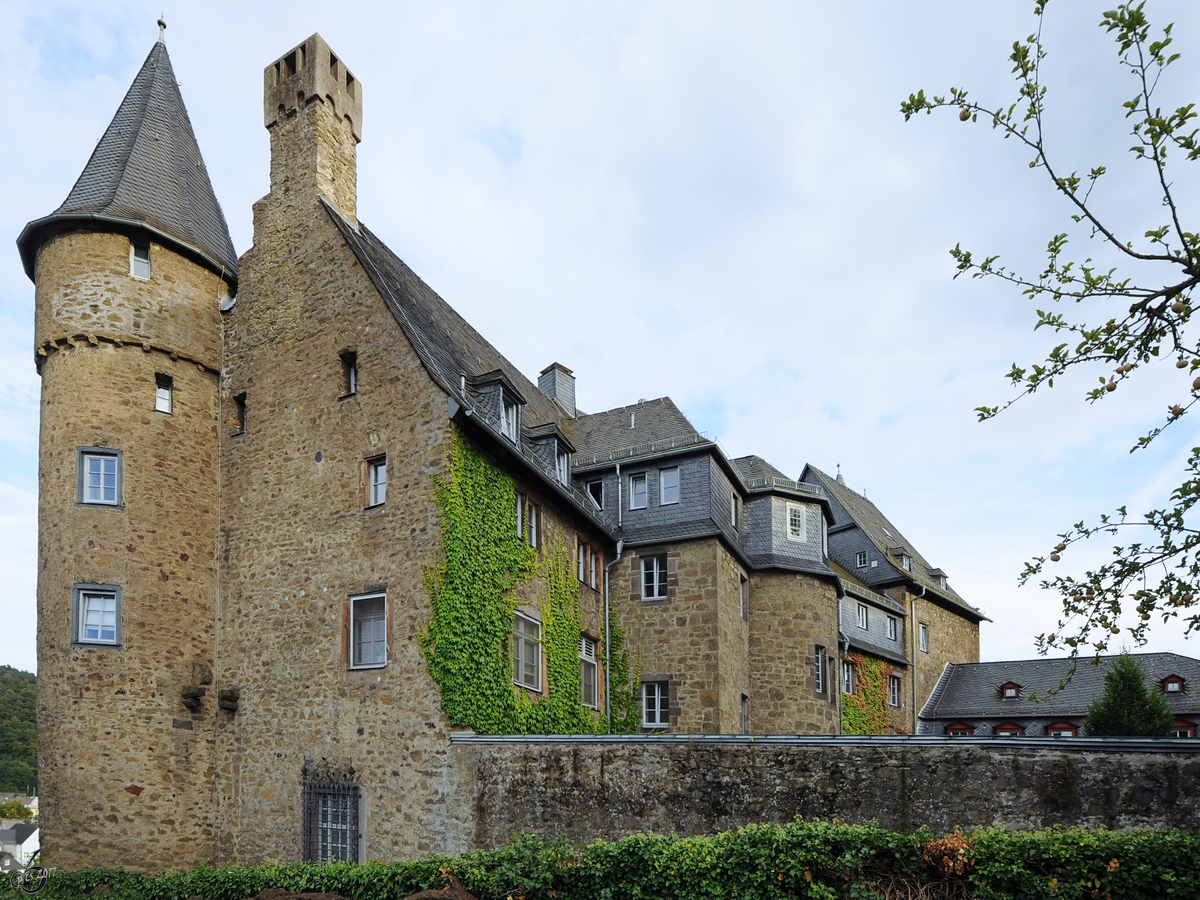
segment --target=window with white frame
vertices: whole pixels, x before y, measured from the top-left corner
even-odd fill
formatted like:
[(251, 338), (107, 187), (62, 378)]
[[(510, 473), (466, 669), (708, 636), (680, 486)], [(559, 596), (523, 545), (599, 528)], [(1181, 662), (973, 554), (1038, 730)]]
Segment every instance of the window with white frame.
[(1075, 737), (1077, 733), (1076, 727), (1072, 724), (1068, 722), (1057, 722), (1050, 725), (1047, 730), (1050, 737)]
[(116, 585), (76, 584), (74, 590), (73, 633), (74, 643), (81, 644), (119, 646), (121, 638), (120, 618), (121, 590)]
[(587, 492), (597, 510), (601, 510), (604, 508), (603, 503), (603, 481), (594, 481), (587, 484)]
[(171, 376), (161, 373), (156, 373), (155, 410), (161, 412), (169, 414), (173, 414), (173, 380)]
[(665, 728), (669, 726), (669, 683), (665, 681), (642, 682), (642, 725), (647, 728)]
[(586, 559), (587, 553), (585, 544), (581, 542), (577, 542), (577, 577), (580, 582), (585, 582), (586, 568)]
[(644, 474), (631, 475), (629, 481), (629, 508), (632, 510), (639, 509), (643, 509), (647, 507), (647, 476)]
[(513, 679), (515, 684), (540, 692), (540, 623), (516, 613), (514, 618), (513, 643)]
[(888, 615), (886, 618), (886, 629), (887, 637), (891, 640), (897, 640), (898, 630), (898, 621), (895, 616)]
[(903, 568), (907, 571), (912, 572), (912, 558), (906, 554), (901, 554), (901, 563)]
[(857, 604), (857, 619), (858, 627), (862, 629), (868, 629), (869, 625), (869, 616), (868, 607), (864, 604)]
[(740, 505), (741, 501), (736, 491), (731, 492), (731, 525), (735, 530), (739, 528), (740, 516)]
[(1195, 725), (1182, 720), (1175, 722), (1172, 732), (1172, 736), (1176, 738), (1195, 738)]
[(367, 461), (368, 479), (368, 506), (377, 506), (383, 504), (386, 500), (387, 483), (386, 476), (387, 467), (385, 455)]
[(1024, 735), (1024, 727), (1014, 723), (1004, 723), (996, 727), (995, 735), (1001, 737), (1019, 737)]
[(667, 505), (679, 503), (680, 498), (680, 474), (678, 466), (660, 470), (660, 505)]
[(787, 539), (793, 541), (806, 541), (806, 508), (803, 504), (786, 503), (787, 529)]
[(739, 606), (739, 613), (742, 619), (748, 621), (748, 583), (746, 577), (739, 574), (738, 590)]
[(860, 551), (856, 553), (856, 568), (865, 568), (868, 564), (868, 551)]
[(819, 694), (824, 693), (826, 688), (825, 686), (826, 676), (825, 668), (826, 664), (825, 659), (825, 647), (816, 645), (814, 657), (814, 671), (815, 691)]
[(901, 678), (895, 675), (889, 675), (889, 705), (898, 708), (900, 705), (901, 689)]
[(919, 626), (919, 649), (924, 652), (929, 652), (929, 626), (922, 622)]
[(594, 549), (590, 549), (589, 558), (589, 566), (590, 570), (589, 579), (589, 585), (593, 590), (597, 589), (597, 581), (598, 555)]
[(136, 241), (131, 243), (130, 257), (131, 261), (131, 275), (135, 278), (142, 280), (149, 280), (151, 276), (150, 246), (148, 242)]
[(516, 532), (519, 537), (523, 540), (525, 535), (524, 528), (524, 521), (526, 501), (526, 497), (523, 493), (517, 492), (515, 498)]
[(665, 555), (642, 556), (642, 600), (653, 600), (666, 599), (668, 595), (667, 560)]
[(80, 448), (77, 452), (77, 502), (85, 504), (120, 506), (122, 501), (122, 460), (121, 451), (104, 448)]
[(502, 433), (515, 443), (518, 441), (518, 404), (505, 398), (502, 400), (503, 410)]
[(750, 705), (748, 695), (742, 693), (740, 700), (740, 725), (742, 734), (750, 734)]
[(525, 523), (526, 529), (525, 538), (531, 547), (538, 549), (539, 531), (540, 508), (530, 500), (526, 505), (525, 516)]
[(340, 354), (343, 376), (343, 396), (347, 397), (357, 394), (358, 369), (356, 352), (347, 350)]
[(304, 862), (359, 861), (358, 848), (360, 833), (360, 787), (342, 773), (310, 773), (306, 765), (303, 785), (302, 808), (303, 823), (302, 858)]
[(597, 708), (597, 681), (596, 642), (585, 636), (580, 638), (579, 648), (581, 685), (581, 702), (583, 706)]
[(351, 598), (351, 626), (350, 630), (352, 643), (351, 668), (371, 668), (385, 666), (387, 657), (386, 596), (383, 592)]
[(557, 478), (562, 485), (570, 485), (570, 454), (560, 449), (557, 453)]
[(854, 685), (853, 664), (849, 661), (843, 661), (841, 670), (842, 678), (842, 692), (848, 694), (852, 694)]

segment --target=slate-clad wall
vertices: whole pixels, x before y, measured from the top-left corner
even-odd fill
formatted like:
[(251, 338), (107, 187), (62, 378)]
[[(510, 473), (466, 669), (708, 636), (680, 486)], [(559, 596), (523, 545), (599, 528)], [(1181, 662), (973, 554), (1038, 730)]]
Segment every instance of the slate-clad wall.
[[(790, 557), (804, 562), (822, 563), (824, 559), (822, 537), (822, 510), (819, 504), (790, 499), (779, 496), (771, 496), (771, 552), (779, 556)], [(789, 503), (797, 503), (805, 509), (806, 537), (804, 541), (790, 540), (788, 534), (787, 507)]]
[(926, 825), (936, 833), (981, 825), (998, 825), (1023, 831), (1059, 824), (1117, 828), (1150, 826), (1192, 829), (1200, 816), (1200, 753), (1073, 750), (1064, 738), (1060, 746), (997, 740), (977, 742), (949, 739), (917, 746), (905, 738), (792, 743), (734, 738), (721, 741), (620, 740), (578, 743), (539, 738), (520, 742), (455, 742), (453, 751), (470, 777), (471, 793), (461, 801), (476, 810), (475, 846), (494, 847), (521, 833), (562, 834), (579, 845), (600, 838), (612, 840), (643, 831), (688, 835), (712, 834), (752, 823), (788, 823), (798, 815), (907, 830)]
[[(860, 639), (869, 644), (886, 649), (898, 656), (905, 656), (905, 617), (848, 594), (840, 600), (843, 631), (852, 642)], [(868, 626), (865, 630), (859, 627), (858, 608), (860, 604), (868, 607)], [(889, 639), (887, 635), (887, 619), (889, 615), (896, 619), (896, 640)]]
[[(856, 527), (841, 531), (831, 531), (828, 538), (830, 558), (836, 562), (865, 584), (872, 586), (884, 583), (892, 583), (898, 579), (899, 573), (875, 547), (862, 531)], [(857, 567), (857, 554), (861, 551), (866, 551), (868, 555), (868, 565), (864, 567)]]
[[(622, 481), (623, 525), (628, 531), (707, 518), (711, 513), (709, 503), (709, 469), (706, 453), (689, 456), (674, 456), (635, 461), (621, 467)], [(663, 506), (660, 502), (660, 471), (679, 466), (680, 484), (680, 502)], [(646, 473), (648, 489), (647, 505), (645, 509), (630, 509), (630, 477)]]
[(761, 494), (751, 494), (744, 506), (744, 535), (743, 548), (749, 556), (766, 555), (772, 553), (772, 496)]
[(717, 525), (734, 546), (742, 546), (745, 524), (744, 501), (742, 505), (743, 514), (739, 518), (738, 527), (733, 527), (731, 506), (733, 486), (726, 474), (717, 461), (716, 457), (709, 455), (709, 459), (711, 495), (711, 514)]

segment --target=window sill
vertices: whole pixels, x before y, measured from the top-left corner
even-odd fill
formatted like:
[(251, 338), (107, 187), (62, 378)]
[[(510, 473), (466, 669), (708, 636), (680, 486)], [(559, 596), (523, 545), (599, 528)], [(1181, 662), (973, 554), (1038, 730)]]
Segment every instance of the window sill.
[(675, 505), (679, 505), (680, 501), (664, 501), (659, 503), (660, 507), (665, 506)]
[(526, 684), (520, 683), (513, 681), (514, 686), (541, 695), (541, 686), (533, 686)]
[(357, 671), (377, 669), (382, 669), (387, 667), (387, 662), (382, 663), (377, 663), (348, 666), (348, 671)]
[(357, 399), (357, 392), (351, 392), (339, 396), (339, 401), (344, 401), (350, 399)]
[(129, 277), (133, 280), (145, 283), (149, 283), (151, 281), (151, 277), (145, 277), (137, 275), (131, 273)]
[(119, 650), (123, 649), (123, 644), (112, 642), (92, 642), (73, 640), (70, 646), (78, 648), (114, 649)]
[(645, 603), (663, 603), (669, 601), (671, 597), (667, 596), (665, 597), (642, 597), (640, 602)]
[(121, 510), (125, 508), (123, 503), (112, 503), (97, 501), (90, 501), (76, 500), (75, 507), (86, 507), (101, 508)]
[(386, 501), (378, 503), (369, 505), (363, 507), (364, 512), (369, 512), (374, 510), (378, 510), (386, 506)]

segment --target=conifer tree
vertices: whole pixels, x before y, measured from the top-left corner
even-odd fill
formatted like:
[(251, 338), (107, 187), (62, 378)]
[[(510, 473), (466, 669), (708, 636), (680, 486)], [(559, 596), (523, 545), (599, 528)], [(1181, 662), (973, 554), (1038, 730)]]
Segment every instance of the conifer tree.
[(1105, 691), (1090, 707), (1083, 725), (1083, 733), (1088, 736), (1170, 736), (1174, 720), (1173, 711), (1165, 696), (1157, 690), (1147, 690), (1145, 675), (1137, 661), (1127, 653), (1122, 653), (1113, 662), (1105, 677)]

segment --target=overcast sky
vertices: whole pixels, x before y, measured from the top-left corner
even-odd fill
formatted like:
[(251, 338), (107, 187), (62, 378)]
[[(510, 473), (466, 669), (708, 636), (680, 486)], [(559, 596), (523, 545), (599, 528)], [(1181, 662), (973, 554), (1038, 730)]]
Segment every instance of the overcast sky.
[[(957, 243), (1035, 270), (1048, 236), (1069, 228), (1068, 211), (1016, 143), (948, 114), (904, 122), (898, 105), (911, 91), (965, 86), (981, 101), (1012, 102), (1010, 47), (1033, 29), (1032, 3), (611, 2), (545, 3), (69, 3), (4, 0), (0, 4), (0, 77), (6, 100), (0, 233), (10, 242), (0, 257), (0, 561), (5, 637), (0, 662), (34, 670), (38, 391), (33, 359), (33, 290), (12, 243), (25, 223), (61, 204), (157, 37), (156, 18), (165, 10), (168, 49), (213, 183), (240, 254), (252, 244), (251, 203), (268, 192), (268, 136), (262, 125), (262, 69), (317, 30), (364, 86), (363, 142), (358, 149), (358, 217), (530, 378), (554, 360), (575, 370), (579, 407), (590, 412), (667, 394), (732, 457), (755, 452), (795, 478), (808, 461), (866, 493), (961, 594), (995, 621), (980, 628), (983, 659), (1030, 658), (1034, 634), (1054, 627), (1058, 600), (1016, 580), (1026, 558), (1047, 551), (1063, 528), (1126, 503), (1139, 512), (1157, 505), (1178, 482), (1196, 430), (1186, 418), (1146, 453), (1127, 454), (1133, 440), (1187, 394), (1189, 377), (1167, 364), (1137, 377), (1095, 407), (1081, 400), (1103, 371), (1084, 372), (980, 425), (972, 409), (1010, 397), (1003, 373), (1054, 344), (1053, 335), (1033, 335), (1034, 304), (1000, 284), (958, 279), (947, 251)], [(1135, 92), (1098, 20), (1104, 4), (1054, 2), (1047, 19), (1050, 144), (1062, 170), (1110, 167), (1096, 204), (1132, 240), (1161, 217), (1149, 175), (1129, 163), (1122, 102)], [(1194, 3), (1150, 2), (1158, 21), (1175, 21), (1180, 59), (1162, 89), (1170, 108), (1200, 96), (1200, 11)], [(1176, 625), (1158, 626), (1147, 649), (1197, 653)], [(1187, 212), (1198, 209), (1197, 174), (1183, 165), (1175, 178)], [(1060, 566), (1078, 566), (1086, 554), (1072, 551)]]

